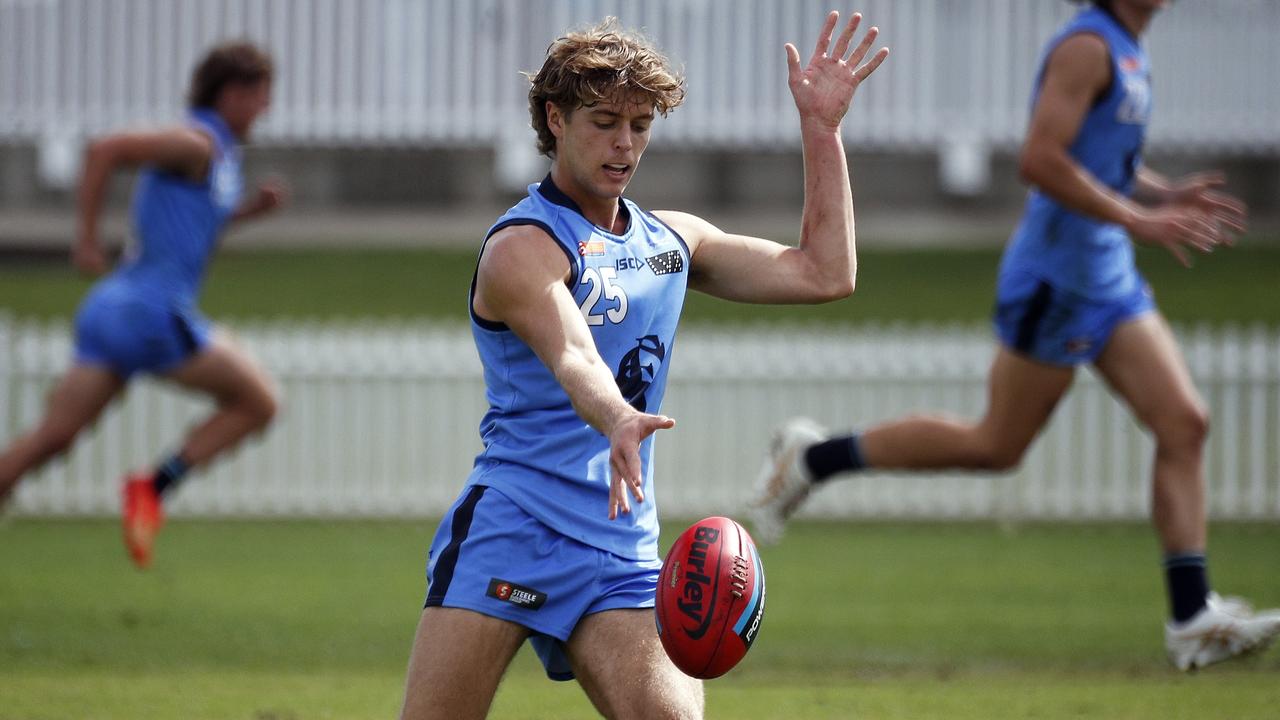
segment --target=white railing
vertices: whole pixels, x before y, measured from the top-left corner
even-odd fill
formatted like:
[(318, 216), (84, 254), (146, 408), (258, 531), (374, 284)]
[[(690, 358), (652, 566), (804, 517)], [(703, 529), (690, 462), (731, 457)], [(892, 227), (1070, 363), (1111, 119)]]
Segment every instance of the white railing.
[[(548, 43), (566, 28), (612, 14), (650, 34), (688, 72), (689, 101), (659, 126), (655, 142), (689, 146), (791, 147), (798, 143), (797, 123), (786, 86), (782, 43), (793, 40), (807, 57), (820, 21), (831, 0), (234, 0), (0, 0), (0, 139), (35, 140), (54, 156), (87, 135), (128, 124), (177, 117), (193, 62), (210, 43), (230, 37), (249, 37), (271, 48), (280, 65), (273, 109), (259, 136), (267, 144), (413, 144), (494, 146), (503, 152), (532, 152), (521, 70), (536, 70)], [(1063, 0), (861, 0), (853, 4), (882, 29), (895, 55), (865, 89), (844, 131), (860, 147), (920, 149), (1015, 147), (1025, 127), (1028, 97), (1042, 44), (1074, 8)], [(1150, 35), (1157, 107), (1150, 136), (1152, 145), (1169, 151), (1202, 150), (1280, 154), (1280, 50), (1274, 36), (1280, 25), (1280, 4), (1272, 0), (1178, 3), (1156, 20)]]
[[(418, 323), (289, 324), (277, 322), (240, 327), (242, 339), (281, 383), (285, 409), (273, 429), (183, 485), (171, 512), (188, 516), (414, 516), (440, 514), (455, 497), (479, 447), (477, 428), (484, 402), (479, 364), (467, 329)], [(804, 413), (839, 429), (861, 425), (913, 411), (940, 410), (968, 416), (982, 411), (992, 340), (982, 327), (893, 327), (834, 330), (684, 328), (675, 350), (665, 411), (678, 419), (678, 428), (658, 436), (657, 497), (664, 514), (739, 513), (772, 429), (784, 417)], [(806, 513), (838, 517), (1004, 518), (1086, 519), (1143, 517), (1148, 513), (1151, 443), (1091, 373), (1081, 373), (1074, 388), (1019, 470), (1008, 474), (870, 474), (824, 488)], [(1254, 328), (1184, 329), (1179, 333), (1194, 375), (1213, 412), (1214, 426), (1205, 459), (1214, 517), (1280, 519), (1280, 329)], [(18, 513), (41, 515), (113, 513), (117, 506), (118, 480), (126, 470), (154, 462), (176, 444), (184, 427), (209, 409), (206, 401), (143, 379), (78, 444), (70, 455), (24, 481), (13, 505)], [(66, 325), (0, 321), (0, 440), (6, 441), (39, 418), (46, 392), (69, 359), (69, 332)]]

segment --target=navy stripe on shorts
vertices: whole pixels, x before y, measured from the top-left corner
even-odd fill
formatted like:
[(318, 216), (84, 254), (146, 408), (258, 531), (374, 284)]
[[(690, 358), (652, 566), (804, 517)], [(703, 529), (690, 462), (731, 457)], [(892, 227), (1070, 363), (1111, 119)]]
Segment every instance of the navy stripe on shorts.
[(473, 485), (462, 502), (456, 508), (451, 521), (451, 540), (441, 552), (429, 584), (429, 590), (424, 607), (441, 606), (452, 581), (457, 562), (461, 544), (466, 540), (473, 518), (475, 508), (487, 488), (480, 485)]

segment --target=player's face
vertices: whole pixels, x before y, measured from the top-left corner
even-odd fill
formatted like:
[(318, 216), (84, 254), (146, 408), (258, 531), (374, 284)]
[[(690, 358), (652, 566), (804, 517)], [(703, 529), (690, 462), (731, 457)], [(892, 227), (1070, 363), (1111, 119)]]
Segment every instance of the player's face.
[(241, 139), (247, 139), (254, 123), (270, 107), (271, 85), (270, 79), (250, 84), (232, 84), (225, 87), (223, 91), (225, 102), (220, 105), (226, 120), (232, 131)]
[(548, 106), (548, 123), (557, 139), (556, 160), (582, 191), (602, 199), (620, 197), (630, 180), (647, 145), (654, 114), (653, 105), (635, 101), (602, 102), (590, 107), (580, 107), (567, 114)]

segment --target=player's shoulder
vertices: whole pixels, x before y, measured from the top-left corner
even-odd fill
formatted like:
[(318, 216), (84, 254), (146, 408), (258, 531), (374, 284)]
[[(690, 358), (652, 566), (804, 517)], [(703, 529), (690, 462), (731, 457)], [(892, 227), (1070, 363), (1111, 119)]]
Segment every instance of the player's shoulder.
[(1052, 79), (1059, 78), (1069, 82), (1091, 84), (1105, 84), (1110, 78), (1110, 49), (1106, 40), (1098, 33), (1086, 30), (1082, 30), (1066, 36), (1052, 49), (1047, 58), (1045, 66), (1046, 78)]
[(568, 272), (567, 255), (545, 225), (528, 222), (515, 222), (497, 228), (486, 241), (480, 257), (481, 274), (497, 273), (501, 274), (525, 272), (537, 268), (550, 268), (558, 271)]
[(702, 241), (714, 235), (724, 234), (718, 227), (703, 218), (688, 212), (672, 210), (656, 210), (649, 213), (682, 238), (692, 254)]

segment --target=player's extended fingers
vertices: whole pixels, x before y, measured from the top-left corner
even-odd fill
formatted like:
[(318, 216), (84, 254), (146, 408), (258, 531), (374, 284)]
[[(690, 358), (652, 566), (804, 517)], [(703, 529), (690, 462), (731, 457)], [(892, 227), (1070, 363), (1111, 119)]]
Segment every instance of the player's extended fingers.
[(833, 10), (829, 13), (819, 34), (813, 55), (810, 61), (810, 65), (826, 56), (831, 37), (832, 32), (835, 27), (839, 17), (839, 13)]
[(1244, 233), (1247, 228), (1247, 207), (1245, 203), (1234, 197), (1223, 193), (1209, 192), (1204, 195), (1204, 200), (1214, 218), (1226, 225), (1235, 232)]
[(1178, 242), (1168, 242), (1163, 244), (1165, 248), (1184, 268), (1191, 268), (1192, 266), (1190, 259), (1184, 248)]
[(835, 45), (832, 50), (831, 57), (838, 59), (843, 59), (847, 51), (861, 21), (862, 17), (860, 13), (854, 13), (845, 28), (838, 37)]
[(856, 82), (861, 83), (880, 66), (889, 55), (889, 49), (882, 46), (872, 58), (872, 59), (858, 69), (854, 75)]
[(800, 58), (797, 47), (790, 43), (785, 43), (784, 50), (787, 58), (788, 70), (788, 80), (790, 85), (794, 87), (800, 82), (801, 76)]
[(1221, 171), (1205, 171), (1190, 174), (1183, 182), (1192, 186), (1201, 188), (1218, 187), (1225, 185), (1226, 181), (1225, 173)]
[(846, 60), (847, 64), (852, 67), (856, 67), (866, 56), (879, 33), (878, 27), (872, 25), (852, 53)]
[(630, 506), (626, 496), (626, 491), (623, 487), (624, 481), (623, 474), (615, 463), (611, 465), (612, 475), (610, 485), (609, 516), (610, 521), (616, 519), (619, 514), (630, 514)]

